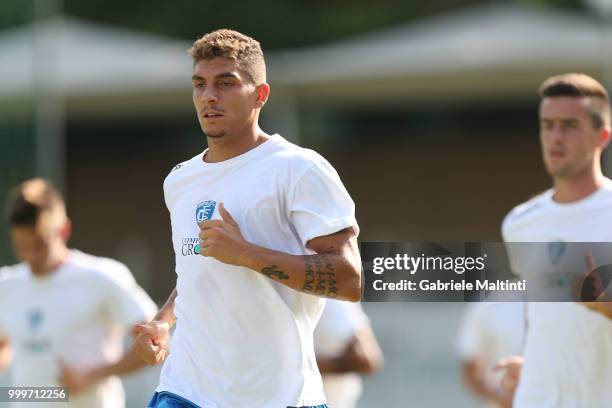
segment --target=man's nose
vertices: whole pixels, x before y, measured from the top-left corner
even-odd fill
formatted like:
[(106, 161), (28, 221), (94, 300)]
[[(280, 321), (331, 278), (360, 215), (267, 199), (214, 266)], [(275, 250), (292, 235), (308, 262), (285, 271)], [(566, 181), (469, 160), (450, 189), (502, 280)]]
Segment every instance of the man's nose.
[(203, 103), (204, 102), (209, 104), (214, 103), (218, 101), (218, 94), (214, 86), (207, 86), (202, 93), (201, 99)]
[(564, 137), (564, 133), (561, 125), (559, 124), (554, 124), (550, 130), (548, 131), (550, 140), (556, 143), (558, 143), (562, 142)]

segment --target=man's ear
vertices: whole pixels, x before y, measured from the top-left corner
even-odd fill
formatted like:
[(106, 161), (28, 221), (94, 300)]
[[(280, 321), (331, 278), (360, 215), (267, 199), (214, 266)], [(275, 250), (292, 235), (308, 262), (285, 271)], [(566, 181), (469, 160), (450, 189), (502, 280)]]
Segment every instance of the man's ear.
[(60, 229), (60, 234), (63, 240), (67, 243), (70, 238), (72, 233), (72, 224), (70, 220), (66, 218), (66, 220)]
[(599, 143), (603, 151), (608, 145), (610, 141), (611, 137), (611, 133), (610, 128), (604, 126), (600, 132), (599, 137)]
[(270, 93), (270, 88), (269, 84), (265, 83), (258, 85), (256, 89), (256, 93), (257, 99), (256, 98), (257, 108), (262, 108), (267, 101), (268, 98)]

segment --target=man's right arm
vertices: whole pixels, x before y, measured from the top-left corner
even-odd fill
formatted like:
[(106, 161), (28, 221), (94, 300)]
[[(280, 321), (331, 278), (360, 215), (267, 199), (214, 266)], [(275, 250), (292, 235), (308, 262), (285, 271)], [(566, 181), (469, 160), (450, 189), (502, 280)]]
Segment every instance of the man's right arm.
[(11, 346), (7, 338), (0, 338), (0, 374), (7, 370), (12, 360), (12, 351)]
[(175, 288), (166, 302), (155, 316), (152, 321), (146, 324), (137, 324), (134, 328), (134, 338), (133, 349), (137, 356), (150, 365), (155, 365), (163, 362), (169, 353), (169, 330), (176, 322), (176, 317), (174, 313), (175, 300), (177, 296), (177, 289)]

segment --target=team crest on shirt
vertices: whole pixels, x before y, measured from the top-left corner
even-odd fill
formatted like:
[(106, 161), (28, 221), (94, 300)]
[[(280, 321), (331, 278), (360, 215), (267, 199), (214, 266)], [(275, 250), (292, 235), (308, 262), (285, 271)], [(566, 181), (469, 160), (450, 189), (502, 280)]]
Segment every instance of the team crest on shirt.
[(548, 252), (549, 258), (552, 264), (555, 265), (559, 262), (563, 255), (565, 251), (566, 243), (562, 241), (557, 241), (553, 242), (548, 242)]
[(30, 310), (27, 317), (28, 319), (28, 323), (31, 330), (35, 330), (39, 328), (42, 323), (43, 319), (43, 315), (41, 311), (39, 310)]
[(213, 200), (208, 200), (198, 204), (196, 208), (195, 215), (196, 221), (199, 225), (199, 223), (206, 220), (210, 220), (213, 214), (216, 207), (216, 202)]
[(47, 338), (41, 335), (40, 330), (39, 330), (42, 325), (44, 318), (42, 310), (36, 309), (28, 311), (26, 316), (30, 332), (29, 336), (23, 341), (22, 346), (31, 352), (41, 353), (42, 352), (48, 352), (51, 347), (51, 341)]
[[(216, 201), (212, 200), (208, 200), (198, 203), (195, 210), (195, 220), (197, 224), (211, 219), (216, 208)], [(184, 237), (181, 241), (181, 256), (188, 256), (199, 255), (201, 250), (200, 240), (198, 236), (193, 237)]]

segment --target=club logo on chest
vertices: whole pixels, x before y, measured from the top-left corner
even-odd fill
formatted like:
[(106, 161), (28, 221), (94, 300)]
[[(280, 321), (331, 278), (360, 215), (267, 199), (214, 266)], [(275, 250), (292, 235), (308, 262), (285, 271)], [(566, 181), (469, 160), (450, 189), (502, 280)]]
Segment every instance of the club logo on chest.
[(210, 220), (213, 214), (216, 207), (216, 202), (213, 200), (208, 200), (198, 204), (196, 208), (195, 215), (196, 221), (199, 225), (199, 223), (206, 220)]

